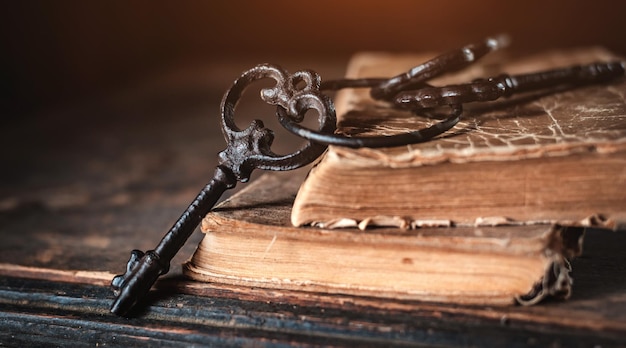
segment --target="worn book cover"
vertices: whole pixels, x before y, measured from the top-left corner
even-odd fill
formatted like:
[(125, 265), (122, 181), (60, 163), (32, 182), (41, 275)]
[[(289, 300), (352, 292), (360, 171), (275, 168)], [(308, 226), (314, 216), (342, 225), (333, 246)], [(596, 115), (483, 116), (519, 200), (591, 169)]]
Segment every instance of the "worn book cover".
[(582, 252), (583, 229), (568, 229), (551, 225), (484, 227), (425, 228), (410, 231), (393, 228), (379, 228), (363, 231), (356, 229), (322, 229), (310, 227), (293, 227), (289, 220), (294, 197), (303, 177), (290, 173), (268, 173), (257, 179), (243, 190), (218, 206), (202, 220), (202, 231), (206, 234), (191, 259), (184, 265), (183, 272), (192, 279), (214, 283), (305, 292), (310, 293), (339, 294), (394, 299), (475, 304), (503, 305), (516, 303), (531, 305), (551, 296), (561, 298), (569, 297), (572, 285), (569, 260)]
[[(460, 226), (544, 224), (597, 225), (617, 229), (623, 224), (626, 206), (626, 81), (622, 78), (612, 82), (564, 89), (559, 88), (518, 95), (488, 103), (466, 104), (460, 123), (451, 130), (434, 140), (425, 143), (382, 149), (331, 147), (302, 185), (294, 204), (292, 223), (297, 226), (309, 224), (325, 227), (335, 227), (383, 225), (407, 228), (423, 226)], [(336, 99), (340, 133), (360, 136), (398, 134), (426, 127), (434, 123), (445, 108), (429, 115), (394, 109), (384, 102), (372, 100), (367, 89), (349, 89), (340, 91)], [(519, 74), (602, 61), (619, 59), (603, 48), (585, 48), (565, 51), (553, 51), (526, 57), (507, 57), (503, 51), (484, 58), (468, 69), (430, 81), (434, 85), (442, 85), (495, 76), (500, 73)], [(432, 55), (397, 55), (382, 53), (363, 53), (355, 56), (348, 66), (347, 77), (391, 77), (429, 59)]]

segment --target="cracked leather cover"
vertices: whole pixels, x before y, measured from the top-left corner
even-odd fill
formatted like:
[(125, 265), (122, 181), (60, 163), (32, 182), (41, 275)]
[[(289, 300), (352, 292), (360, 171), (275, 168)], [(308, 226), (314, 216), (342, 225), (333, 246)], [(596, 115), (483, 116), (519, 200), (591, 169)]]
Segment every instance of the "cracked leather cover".
[[(595, 85), (563, 90), (551, 90), (525, 94), (488, 103), (466, 104), (462, 120), (457, 126), (437, 140), (420, 144), (386, 149), (363, 149), (355, 150), (336, 147), (332, 150), (349, 159), (364, 161), (372, 160), (392, 166), (412, 166), (448, 161), (459, 162), (489, 160), (513, 160), (551, 156), (562, 156), (577, 152), (615, 152), (626, 148), (626, 81), (622, 78), (609, 84)], [(359, 135), (378, 134), (397, 134), (424, 127), (433, 123), (431, 118), (389, 108), (385, 103), (371, 99), (366, 89), (340, 91), (336, 102), (340, 131), (347, 134)], [(501, 53), (486, 57), (476, 65), (461, 72), (432, 81), (433, 85), (467, 82), (473, 79), (494, 76), (503, 72), (514, 74), (526, 73), (566, 66), (619, 59), (600, 47), (575, 51), (557, 51), (521, 59), (503, 65), (497, 62), (506, 61)], [(428, 55), (395, 55), (367, 53), (355, 56), (348, 69), (347, 77), (378, 77), (391, 76), (407, 69), (427, 59)], [(391, 60), (395, 63), (386, 65)]]

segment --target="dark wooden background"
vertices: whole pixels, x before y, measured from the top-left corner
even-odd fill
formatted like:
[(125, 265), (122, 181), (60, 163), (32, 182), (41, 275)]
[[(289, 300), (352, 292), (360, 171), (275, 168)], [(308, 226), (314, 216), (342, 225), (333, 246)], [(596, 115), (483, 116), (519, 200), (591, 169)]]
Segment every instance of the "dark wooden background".
[[(614, 1), (575, 2), (559, 1), (333, 1), (285, 1), (243, 2), (79, 1), (13, 1), (0, 4), (0, 223), (0, 341), (3, 345), (101, 343), (125, 345), (145, 343), (168, 345), (211, 344), (223, 345), (312, 343), (344, 345), (434, 344), (449, 345), (563, 345), (624, 344), (624, 276), (623, 237), (604, 233), (604, 244), (591, 240), (588, 253), (575, 266), (578, 272), (571, 308), (554, 302), (535, 309), (498, 309), (396, 303), (389, 310), (368, 300), (312, 298), (293, 293), (282, 296), (256, 289), (214, 288), (179, 291), (178, 265), (190, 256), (201, 235), (195, 234), (174, 262), (171, 289), (150, 302), (154, 305), (134, 319), (116, 318), (107, 312), (113, 296), (104, 281), (45, 272), (81, 270), (122, 273), (131, 248), (151, 249), (213, 173), (217, 152), (224, 147), (218, 120), (220, 99), (227, 87), (244, 70), (262, 62), (280, 63), (289, 69), (313, 68), (329, 79), (341, 76), (349, 55), (359, 50), (442, 51), (503, 31), (512, 35), (515, 53), (525, 54), (552, 48), (600, 44), (626, 56), (625, 3)], [(273, 111), (244, 103), (240, 109), (243, 126), (249, 118), (272, 119)], [(278, 130), (278, 152), (286, 151), (295, 143), (270, 121), (270, 127)], [(598, 307), (600, 315), (587, 318)], [(558, 318), (573, 318), (559, 324)]]

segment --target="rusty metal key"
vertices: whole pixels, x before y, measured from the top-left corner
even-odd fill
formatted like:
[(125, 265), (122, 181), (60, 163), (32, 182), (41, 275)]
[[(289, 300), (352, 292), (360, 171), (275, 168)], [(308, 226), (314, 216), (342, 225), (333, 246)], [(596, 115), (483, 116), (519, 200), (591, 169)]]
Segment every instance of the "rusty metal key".
[(212, 208), (226, 190), (234, 187), (238, 181), (247, 182), (253, 169), (275, 170), (284, 171), (298, 168), (312, 162), (325, 150), (326, 146), (308, 141), (299, 150), (287, 155), (278, 155), (272, 152), (270, 148), (274, 138), (273, 132), (269, 129), (265, 128), (262, 121), (254, 120), (248, 128), (241, 130), (235, 125), (234, 114), (237, 103), (248, 86), (257, 80), (271, 78), (277, 82), (272, 88), (261, 89), (261, 99), (271, 105), (276, 105), (277, 115), (280, 121), (288, 118), (297, 122), (301, 121), (307, 111), (314, 110), (318, 113), (319, 131), (325, 133), (332, 133), (336, 125), (334, 108), (328, 97), (319, 92), (321, 78), (313, 71), (303, 70), (290, 75), (283, 69), (275, 65), (263, 64), (246, 71), (242, 75), (225, 94), (221, 104), (221, 126), (228, 147), (219, 154), (219, 161), (213, 178), (202, 190), (153, 250), (145, 252), (133, 250), (125, 273), (114, 278), (111, 283), (116, 297), (110, 311), (118, 315), (126, 315), (149, 290), (159, 277), (168, 272), (171, 260), (184, 244), (204, 217)]

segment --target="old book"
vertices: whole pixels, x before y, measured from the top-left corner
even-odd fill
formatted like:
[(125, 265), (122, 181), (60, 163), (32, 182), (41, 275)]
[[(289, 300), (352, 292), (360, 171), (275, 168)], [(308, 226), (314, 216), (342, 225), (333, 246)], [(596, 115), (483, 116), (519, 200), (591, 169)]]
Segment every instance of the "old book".
[(294, 227), (290, 222), (290, 213), (294, 197), (303, 178), (283, 173), (269, 173), (256, 180), (243, 190), (215, 208), (202, 222), (202, 230), (205, 235), (193, 256), (183, 267), (184, 273), (195, 280), (232, 285), (399, 299), (462, 303), (503, 305), (512, 303), (533, 304), (548, 296), (568, 297), (571, 287), (568, 260), (581, 252), (583, 229), (546, 225), (491, 227), (424, 228), (413, 230), (404, 230), (396, 228), (379, 228), (363, 231), (356, 229), (322, 229), (311, 227)]
[[(572, 287), (568, 260), (581, 252), (583, 229), (564, 225), (618, 227), (625, 204), (626, 137), (624, 93), (626, 89), (623, 80), (607, 85), (528, 95), (466, 109), (463, 123), (441, 139), (424, 144), (384, 149), (349, 149), (332, 146), (302, 184), (302, 178), (268, 173), (209, 213), (201, 224), (205, 236), (190, 260), (184, 266), (184, 274), (196, 280), (244, 286), (399, 299), (478, 304), (533, 304), (548, 296), (567, 297)], [(352, 134), (393, 134), (429, 125), (433, 119), (393, 110), (369, 98), (366, 90), (341, 91), (336, 102), (342, 132)], [(454, 76), (441, 78), (435, 83), (452, 83), (506, 71), (512, 74), (615, 58), (600, 48), (572, 52), (551, 53), (502, 65), (503, 56), (494, 58)], [(377, 77), (394, 75), (430, 57), (411, 55), (362, 54), (351, 62), (347, 76)]]
[[(542, 91), (484, 104), (466, 105), (462, 121), (453, 129), (434, 141), (401, 147), (378, 149), (354, 149), (331, 146), (321, 161), (312, 170), (300, 190), (294, 204), (291, 220), (295, 226), (311, 224), (323, 227), (335, 227), (379, 225), (400, 227), (437, 226), (468, 226), (502, 224), (519, 225), (554, 223), (567, 224), (595, 223), (614, 228), (623, 222), (626, 209), (626, 82), (623, 78), (608, 84), (586, 86), (574, 89)], [(400, 133), (425, 127), (433, 123), (433, 118), (392, 109), (384, 103), (371, 99), (367, 89), (342, 90), (335, 98), (340, 132), (362, 136)], [(433, 81), (434, 85), (465, 82), (502, 73), (519, 74), (578, 64), (615, 60), (615, 56), (600, 47), (550, 52), (520, 59), (509, 59), (503, 54), (494, 53), (466, 70)], [(432, 55), (399, 55), (364, 53), (354, 57), (348, 67), (347, 77), (392, 77), (432, 57)]]

